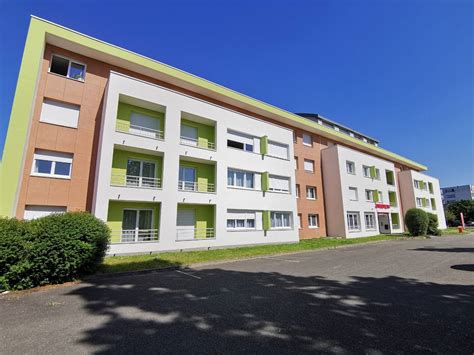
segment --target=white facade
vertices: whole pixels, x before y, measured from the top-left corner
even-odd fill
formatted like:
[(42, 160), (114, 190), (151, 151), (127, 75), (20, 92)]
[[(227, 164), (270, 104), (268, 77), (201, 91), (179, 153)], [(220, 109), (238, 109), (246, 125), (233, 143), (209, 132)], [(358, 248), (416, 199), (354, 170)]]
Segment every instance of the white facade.
[[(403, 229), (401, 212), (395, 168), (393, 163), (339, 145), (335, 145), (322, 150), (322, 165), (325, 200), (327, 230), (329, 236), (343, 236), (347, 238), (362, 237), (377, 235), (383, 233), (402, 233)], [(367, 176), (367, 168), (379, 172), (374, 177), (364, 176), (364, 168)], [(393, 172), (393, 184), (388, 184), (386, 172)], [(378, 197), (374, 198), (375, 190), (379, 192)], [(388, 194), (392, 193), (392, 204)]]
[(431, 213), (436, 214), (438, 217), (439, 229), (446, 229), (446, 223), (442, 201), (440, 187), (438, 179), (432, 177), (422, 173), (410, 170), (409, 170), (399, 172), (399, 177), (400, 191), (402, 200), (403, 208), (405, 212), (409, 209), (414, 208), (419, 208)]
[[(217, 247), (270, 243), (297, 242), (299, 238), (295, 225), (297, 217), (295, 191), (283, 192), (261, 191), (261, 173), (289, 178), (289, 187), (295, 186), (295, 176), (293, 158), (293, 138), (292, 131), (224, 108), (168, 89), (116, 73), (111, 72), (104, 104), (97, 164), (95, 199), (93, 203), (93, 214), (107, 222), (109, 201), (128, 201), (160, 203), (159, 230), (159, 241), (131, 243), (111, 243), (109, 254), (115, 254)], [(162, 156), (163, 162), (161, 188), (157, 189), (134, 188), (111, 185), (112, 163), (114, 148)], [(131, 103), (161, 110), (165, 115), (163, 139), (116, 131), (117, 109), (118, 103), (125, 99)], [(214, 219), (215, 237), (196, 240), (177, 241), (177, 208), (179, 203), (202, 205), (214, 205)], [(178, 191), (180, 159), (211, 164), (215, 167), (215, 192)], [(215, 149), (204, 149), (197, 146), (183, 145), (180, 136), (182, 114), (204, 118), (215, 125)], [(227, 186), (228, 168), (232, 168), (255, 173), (255, 183), (253, 189)], [(262, 224), (263, 211), (289, 212), (291, 227), (274, 228), (264, 231)], [(227, 147), (228, 131), (236, 131), (253, 137), (255, 148), (253, 152)], [(246, 219), (248, 225), (255, 223), (255, 228), (227, 229), (227, 219), (233, 219), (238, 212), (247, 215), (254, 212), (255, 220)], [(281, 158), (260, 154), (260, 139), (264, 136), (268, 137), (269, 146), (276, 142), (275, 155), (281, 155), (281, 146), (287, 146), (287, 158)]]

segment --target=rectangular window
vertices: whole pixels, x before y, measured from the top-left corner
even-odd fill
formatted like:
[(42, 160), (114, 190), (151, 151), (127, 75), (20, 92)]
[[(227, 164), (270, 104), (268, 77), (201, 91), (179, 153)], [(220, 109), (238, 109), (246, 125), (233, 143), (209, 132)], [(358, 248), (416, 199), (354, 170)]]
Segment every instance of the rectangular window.
[(290, 189), (290, 180), (288, 177), (284, 177), (273, 175), (269, 175), (269, 191), (289, 193)]
[(430, 193), (433, 194), (434, 194), (434, 190), (433, 185), (431, 182), (428, 182), (428, 188)]
[(242, 133), (230, 130), (226, 133), (228, 133), (227, 142), (227, 146), (230, 147), (250, 152), (254, 152), (254, 140), (252, 136)]
[(352, 174), (355, 175), (355, 163), (350, 161), (346, 161), (346, 169), (348, 174)]
[(64, 103), (48, 99), (44, 99), (41, 112), (40, 118), (40, 122), (58, 125), (68, 127), (77, 128), (79, 116), (80, 106), (71, 104)]
[(311, 186), (307, 186), (306, 189), (306, 198), (308, 199), (315, 200), (317, 197), (316, 191), (316, 187)]
[(310, 134), (303, 133), (303, 145), (308, 146), (312, 146), (312, 138)]
[(304, 170), (308, 172), (314, 172), (314, 162), (313, 160), (305, 159), (304, 162)]
[(350, 232), (353, 231), (360, 231), (360, 217), (358, 212), (347, 212), (347, 219), (348, 229)]
[(46, 216), (55, 213), (62, 213), (66, 212), (66, 207), (60, 206), (43, 206), (31, 205), (27, 205), (25, 208), (24, 215), (23, 219), (29, 220), (38, 218)]
[(420, 189), (420, 181), (416, 180), (414, 180), (414, 186), (416, 189)]
[(31, 175), (38, 176), (52, 177), (69, 179), (71, 176), (71, 171), (73, 155), (68, 153), (64, 153), (41, 150), (36, 150), (34, 155), (33, 164), (32, 168)]
[(227, 182), (228, 186), (246, 188), (250, 189), (254, 189), (254, 173), (252, 172), (235, 170), (233, 169), (228, 169), (228, 180)]
[(53, 73), (67, 77), (75, 80), (84, 81), (85, 77), (85, 71), (86, 73), (85, 65), (77, 62), (74, 62), (66, 58), (57, 55), (53, 55), (51, 61), (50, 69), (49, 72)]
[(319, 215), (315, 214), (309, 214), (308, 217), (308, 227), (311, 228), (318, 228), (319, 226)]
[(366, 177), (370, 178), (371, 177), (370, 174), (370, 168), (369, 166), (365, 166), (364, 164), (363, 169), (363, 176)]
[(274, 157), (276, 157), (284, 159), (288, 159), (289, 155), (289, 149), (288, 145), (279, 143), (272, 141), (268, 141), (268, 155)]
[(365, 193), (366, 201), (372, 201), (372, 202), (374, 201), (373, 190), (365, 190)]
[(299, 166), (299, 161), (297, 156), (294, 157), (295, 161), (295, 169), (298, 170)]
[(436, 205), (435, 198), (434, 198), (429, 199), (431, 200), (431, 206), (432, 210), (436, 210)]
[(431, 207), (430, 203), (430, 199), (425, 199), (425, 206), (424, 207), (430, 208)]
[(377, 180), (380, 180), (380, 170), (377, 168), (375, 168), (375, 174), (373, 178)]
[(227, 210), (227, 230), (255, 230), (256, 226), (255, 221), (256, 213), (255, 211), (239, 210)]
[(393, 229), (399, 229), (400, 227), (399, 214), (397, 213), (391, 213), (392, 230)]
[(349, 200), (352, 201), (357, 201), (358, 199), (358, 191), (356, 187), (349, 187)]
[(300, 214), (302, 213), (298, 214), (298, 229), (301, 229), (302, 227), (302, 214)]
[(395, 177), (394, 172), (390, 170), (386, 170), (386, 180), (388, 185), (390, 185), (395, 186)]
[(365, 224), (366, 230), (375, 230), (376, 228), (375, 218), (375, 214), (373, 213), (366, 213), (364, 214), (365, 220)]
[(296, 198), (299, 198), (300, 196), (300, 185), (298, 184), (296, 184), (296, 189), (295, 187), (296, 194)]
[(291, 228), (291, 213), (287, 212), (271, 212), (271, 227), (275, 229), (287, 229)]
[(423, 205), (423, 199), (421, 198), (416, 198), (416, 206), (418, 207), (422, 207)]

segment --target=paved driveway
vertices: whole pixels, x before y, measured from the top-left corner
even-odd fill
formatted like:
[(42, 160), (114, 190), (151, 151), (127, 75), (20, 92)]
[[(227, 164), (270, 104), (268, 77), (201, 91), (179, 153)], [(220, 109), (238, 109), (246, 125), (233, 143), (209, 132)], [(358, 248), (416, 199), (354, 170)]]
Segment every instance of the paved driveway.
[(244, 353), (288, 353), (297, 354), (311, 352), (342, 353), (418, 353), (473, 354), (474, 347), (474, 236), (458, 236), (423, 240), (395, 241), (242, 261), (183, 270), (107, 279), (18, 296), (0, 296), (0, 353), (10, 354), (39, 353), (205, 353), (211, 354)]

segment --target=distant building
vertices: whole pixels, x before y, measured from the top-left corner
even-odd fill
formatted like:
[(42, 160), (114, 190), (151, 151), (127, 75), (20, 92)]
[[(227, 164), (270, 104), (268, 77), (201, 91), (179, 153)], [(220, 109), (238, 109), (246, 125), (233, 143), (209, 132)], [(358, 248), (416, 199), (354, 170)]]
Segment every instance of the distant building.
[(465, 185), (441, 188), (443, 204), (445, 204), (456, 201), (465, 200), (474, 200), (474, 185)]

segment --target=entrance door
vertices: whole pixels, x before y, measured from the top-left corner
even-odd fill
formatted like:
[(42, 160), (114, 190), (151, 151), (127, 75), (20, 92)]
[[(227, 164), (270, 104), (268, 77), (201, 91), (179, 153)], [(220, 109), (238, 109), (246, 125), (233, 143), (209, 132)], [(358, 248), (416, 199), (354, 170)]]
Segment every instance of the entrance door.
[(180, 189), (182, 190), (189, 191), (193, 191), (197, 190), (196, 179), (196, 170), (195, 168), (187, 167), (180, 167), (179, 176)]
[(199, 145), (198, 144), (198, 131), (196, 127), (193, 127), (182, 124), (181, 127), (181, 138), (184, 144), (195, 146)]
[(136, 112), (132, 112), (130, 118), (130, 127), (129, 132), (130, 132), (145, 136), (149, 136), (155, 138), (157, 137), (157, 133), (159, 129), (160, 121), (158, 118), (153, 117)]
[(134, 242), (138, 241), (151, 240), (154, 234), (152, 230), (153, 222), (153, 211), (151, 210), (128, 209), (124, 209), (123, 213), (122, 226), (122, 242)]
[(379, 230), (381, 234), (390, 234), (391, 232), (390, 226), (390, 222), (388, 214), (378, 214), (378, 216)]
[(195, 210), (193, 209), (178, 209), (177, 220), (177, 240), (190, 240), (194, 239), (195, 235), (195, 223), (196, 225)]

